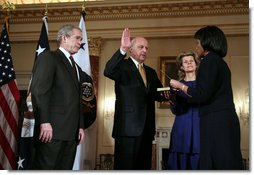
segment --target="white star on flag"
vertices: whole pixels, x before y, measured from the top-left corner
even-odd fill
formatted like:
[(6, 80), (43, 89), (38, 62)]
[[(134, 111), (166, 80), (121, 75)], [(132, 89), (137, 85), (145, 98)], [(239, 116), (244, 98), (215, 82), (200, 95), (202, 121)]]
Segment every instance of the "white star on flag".
[(25, 159), (21, 159), (21, 157), (19, 157), (19, 161), (17, 162), (18, 164), (18, 170), (20, 167), (23, 168), (23, 165), (22, 164)]
[(37, 56), (45, 50), (47, 48), (42, 48), (39, 44), (39, 48), (35, 51), (38, 53)]

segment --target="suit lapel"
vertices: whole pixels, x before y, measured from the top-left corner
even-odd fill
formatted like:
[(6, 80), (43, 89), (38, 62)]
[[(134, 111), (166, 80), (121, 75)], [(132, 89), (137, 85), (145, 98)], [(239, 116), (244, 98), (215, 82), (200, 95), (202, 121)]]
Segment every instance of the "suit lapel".
[(79, 83), (77, 77), (76, 77), (74, 73), (73, 75), (73, 69), (71, 65), (64, 54), (62, 52), (60, 49), (57, 49), (55, 52), (58, 57), (66, 69), (68, 73), (71, 77), (71, 78), (75, 84), (75, 85), (77, 88), (78, 89), (79, 89), (79, 85), (78, 85)]

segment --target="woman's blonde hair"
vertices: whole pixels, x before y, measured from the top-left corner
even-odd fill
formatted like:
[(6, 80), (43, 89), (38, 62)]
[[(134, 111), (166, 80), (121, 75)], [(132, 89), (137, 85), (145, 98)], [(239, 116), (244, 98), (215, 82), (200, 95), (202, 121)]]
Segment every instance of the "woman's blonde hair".
[(200, 60), (198, 56), (195, 52), (189, 51), (191, 52), (182, 52), (178, 55), (176, 59), (176, 63), (178, 70), (178, 76), (180, 80), (185, 78), (186, 74), (184, 70), (181, 68), (183, 63), (183, 57), (187, 56), (191, 56), (193, 57), (196, 64), (196, 68), (195, 72), (197, 75), (197, 71), (199, 66)]

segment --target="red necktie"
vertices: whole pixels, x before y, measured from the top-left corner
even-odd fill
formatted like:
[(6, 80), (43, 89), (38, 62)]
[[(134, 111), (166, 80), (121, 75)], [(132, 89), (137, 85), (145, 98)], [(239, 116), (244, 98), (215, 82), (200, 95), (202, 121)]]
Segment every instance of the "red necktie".
[(70, 57), (70, 61), (71, 59), (73, 71), (76, 77), (78, 78), (77, 73), (77, 72), (74, 59), (71, 55)]

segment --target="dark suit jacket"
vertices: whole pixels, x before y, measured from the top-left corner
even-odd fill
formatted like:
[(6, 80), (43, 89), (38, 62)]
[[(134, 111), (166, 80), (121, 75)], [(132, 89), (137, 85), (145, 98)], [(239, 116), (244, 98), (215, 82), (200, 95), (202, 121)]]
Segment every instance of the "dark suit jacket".
[(116, 96), (115, 107), (115, 111), (113, 131), (112, 135), (114, 138), (124, 136), (137, 136), (141, 135), (144, 129), (145, 123), (147, 120), (149, 135), (154, 139), (155, 129), (155, 100), (162, 101), (163, 99), (157, 91), (157, 87), (162, 87), (162, 85), (156, 74), (155, 70), (145, 65), (144, 66), (146, 74), (147, 80), (147, 89), (144, 84), (141, 76), (135, 64), (131, 59), (132, 58), (124, 59), (127, 55), (122, 55), (119, 49), (107, 63), (104, 71), (104, 75), (109, 78), (115, 81), (115, 92)]
[(226, 110), (235, 110), (233, 99), (233, 93), (231, 83), (231, 72), (223, 58), (213, 52), (211, 52), (205, 56), (201, 62), (199, 68), (196, 80), (197, 86), (196, 88), (188, 87), (188, 93), (193, 97), (189, 99), (192, 102), (200, 103), (200, 115), (202, 116), (209, 113), (217, 111)]
[(81, 100), (81, 91), (80, 84), (75, 75), (69, 62), (61, 50), (57, 49), (56, 51), (46, 51), (39, 55), (35, 63), (33, 70), (33, 74), (31, 88), (32, 99), (33, 107), (35, 115), (35, 137), (38, 137), (39, 131), (39, 127), (41, 123), (51, 123), (53, 130), (53, 139), (64, 140), (73, 140), (78, 138), (78, 134), (79, 128), (84, 128), (84, 123), (82, 115)]
[(203, 59), (200, 64), (196, 80), (196, 88), (188, 87), (188, 92), (192, 97), (190, 98), (191, 102), (195, 102), (200, 104), (200, 143), (201, 147), (200, 154), (200, 169), (229, 169), (242, 169), (242, 159), (240, 145), (240, 127), (239, 120), (235, 111), (233, 99), (233, 93), (231, 83), (231, 72), (223, 58), (217, 54), (210, 51)]

